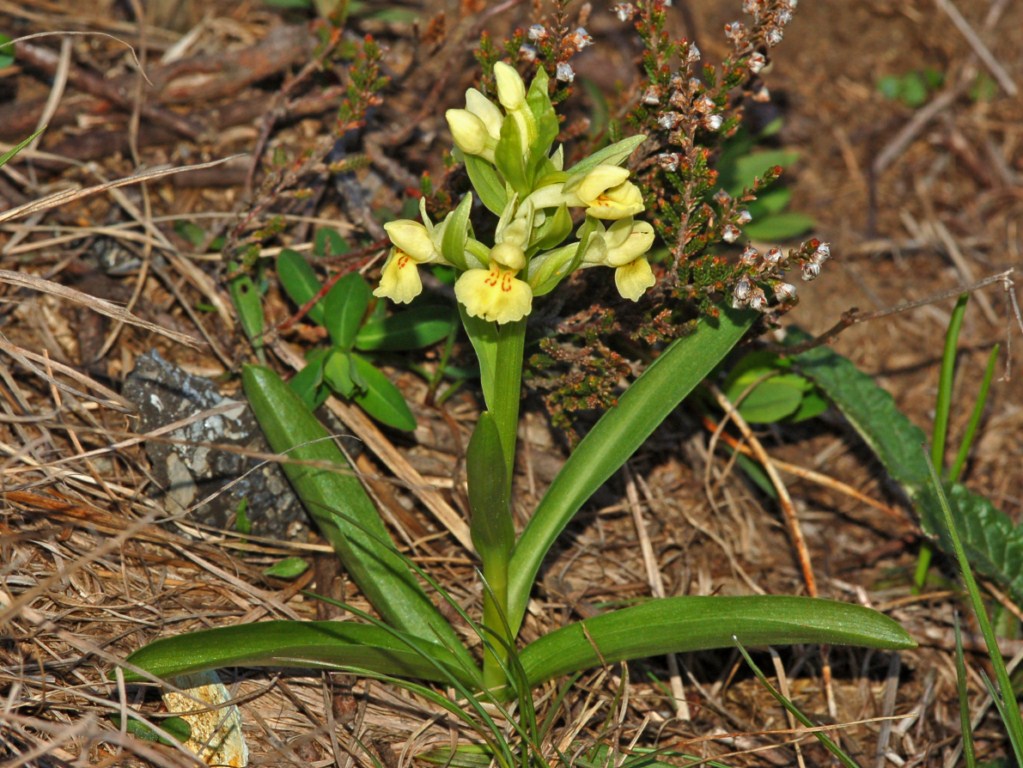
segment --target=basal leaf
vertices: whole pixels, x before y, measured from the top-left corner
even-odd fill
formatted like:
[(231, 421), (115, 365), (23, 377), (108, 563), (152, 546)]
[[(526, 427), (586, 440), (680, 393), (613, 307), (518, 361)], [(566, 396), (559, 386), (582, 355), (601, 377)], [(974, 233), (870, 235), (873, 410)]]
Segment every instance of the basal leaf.
[[(343, 621), (306, 622), (292, 621), (269, 621), (205, 630), (156, 640), (130, 655), (126, 660), (160, 678), (170, 677), (229, 666), (277, 667), (362, 670), (383, 674), (448, 683), (452, 678), (475, 687), (479, 684), (472, 666), (467, 667), (445, 647), (412, 634), (407, 636), (372, 625)], [(145, 678), (125, 669), (125, 679), (133, 683)]]
[(286, 475), (321, 532), (334, 548), (353, 580), (383, 618), (393, 627), (448, 647), (471, 667), (472, 661), (457, 635), (423, 591), (411, 567), (395, 548), (374, 504), (332, 438), (302, 402), (272, 370), (257, 366), (245, 366), (242, 376), (245, 393), (272, 450), (306, 464), (282, 463)]
[(519, 659), (530, 686), (554, 677), (600, 665), (664, 654), (735, 646), (733, 636), (747, 646), (778, 645), (800, 643), (851, 645), (895, 649), (913, 648), (916, 644), (897, 622), (873, 610), (857, 605), (806, 597), (774, 596), (685, 596), (650, 600), (642, 604), (600, 615), (556, 630), (532, 642), (520, 652)]

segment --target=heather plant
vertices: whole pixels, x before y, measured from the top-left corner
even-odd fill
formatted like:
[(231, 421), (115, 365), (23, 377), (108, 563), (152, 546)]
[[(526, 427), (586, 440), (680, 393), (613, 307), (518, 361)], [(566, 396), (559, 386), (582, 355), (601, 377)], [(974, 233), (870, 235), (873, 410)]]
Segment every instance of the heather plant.
[[(601, 665), (672, 652), (744, 645), (823, 643), (905, 649), (913, 642), (896, 623), (875, 611), (834, 601), (785, 596), (681, 596), (653, 599), (564, 626), (523, 645), (520, 637), (527, 601), (547, 553), (575, 514), (752, 327), (762, 311), (793, 298), (780, 285), (783, 266), (820, 264), (825, 247), (813, 240), (786, 257), (729, 260), (705, 249), (736, 240), (728, 227), (741, 227), (752, 190), (734, 199), (716, 193), (710, 150), (700, 143), (703, 134), (730, 130), (737, 117), (715, 119), (750, 62), (726, 62), (727, 77), (700, 88), (666, 67), (676, 59), (687, 73), (695, 58), (691, 45), (662, 42), (663, 4), (642, 4), (638, 26), (648, 48), (647, 75), (677, 118), (667, 133), (629, 135), (567, 163), (548, 72), (540, 66), (527, 84), (510, 62), (493, 63), (494, 94), (468, 89), (464, 107), (446, 112), (457, 159), (464, 163), (472, 188), (450, 212), (435, 220), (423, 205), (418, 219), (400, 219), (384, 225), (392, 246), (373, 294), (399, 304), (412, 303), (423, 291), (422, 270), (442, 266), (455, 273), (454, 292), (461, 321), (478, 360), (484, 406), (469, 442), (465, 462), (472, 541), (479, 564), (483, 609), (474, 616), (449, 601), (458, 618), (449, 623), (420, 584), (423, 579), (448, 600), (429, 573), (415, 567), (395, 547), (376, 507), (305, 403), (269, 367), (247, 366), (242, 373), (245, 392), (273, 449), (288, 456), (284, 469), (306, 507), (380, 618), (354, 610), (355, 619), (329, 622), (276, 621), (214, 629), (155, 641), (129, 657), (132, 665), (159, 677), (230, 665), (327, 667), (401, 682), (462, 717), (470, 709), (483, 722), (491, 722), (485, 702), (495, 704), (510, 721), (521, 747), (488, 739), (489, 757), (502, 764), (531, 762), (536, 749), (531, 691), (546, 680)], [(512, 498), (528, 322), (539, 304), (581, 272), (595, 273), (615, 286), (618, 306), (636, 307), (661, 329), (652, 335), (659, 354), (624, 391), (616, 391), (617, 380), (602, 385), (615, 401), (572, 452), (520, 533), (513, 526)], [(761, 31), (783, 26), (780, 16), (790, 3), (746, 3)], [(479, 659), (459, 637), (465, 628), (483, 640)], [(652, 264), (658, 233), (668, 249), (666, 264)], [(454, 691), (454, 701), (422, 683), (442, 683)], [(734, 29), (729, 34), (753, 47), (760, 38), (742, 38)], [(674, 167), (658, 158), (669, 152), (678, 156)], [(513, 717), (504, 706), (512, 699), (519, 705)], [(646, 107), (637, 109), (637, 124), (648, 118)], [(665, 107), (651, 114), (661, 124)], [(571, 31), (581, 41), (586, 30)]]

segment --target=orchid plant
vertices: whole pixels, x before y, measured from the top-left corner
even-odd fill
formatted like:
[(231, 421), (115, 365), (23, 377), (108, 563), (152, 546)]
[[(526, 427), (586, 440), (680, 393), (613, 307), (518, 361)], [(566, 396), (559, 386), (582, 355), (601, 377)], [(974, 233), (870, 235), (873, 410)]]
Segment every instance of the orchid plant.
[[(751, 328), (756, 312), (728, 307), (699, 321), (694, 332), (673, 342), (623, 393), (575, 449), (520, 533), (515, 532), (511, 508), (526, 328), (534, 303), (579, 269), (611, 267), (619, 294), (635, 302), (656, 280), (646, 256), (654, 242), (654, 229), (641, 219), (644, 198), (624, 165), (645, 137), (634, 136), (610, 145), (565, 169), (563, 146), (554, 147), (560, 124), (549, 96), (547, 75), (541, 68), (528, 87), (511, 65), (495, 65), (497, 104), (475, 88), (467, 91), (465, 108), (446, 112), (458, 158), (465, 163), (474, 191), (436, 224), (421, 205), (421, 221), (398, 220), (384, 227), (393, 245), (374, 293), (398, 303), (409, 303), (424, 290), (419, 270), (423, 265), (448, 265), (458, 273), (454, 289), (463, 325), (479, 359), (484, 407), (468, 445), (466, 459), (471, 539), (480, 563), (482, 616), (458, 614), (483, 641), (482, 659), (475, 657), (423, 589), (419, 579), (434, 582), (397, 551), (370, 497), (350, 472), (330, 470), (345, 461), (321, 425), (281, 379), (266, 367), (249, 366), (242, 372), (246, 394), (274, 450), (288, 455), (285, 469), (299, 496), (380, 618), (357, 613), (358, 620), (323, 622), (274, 621), (214, 629), (155, 641), (129, 657), (132, 680), (143, 671), (160, 678), (229, 664), (342, 668), (371, 676), (444, 683), (460, 698), (529, 703), (533, 687), (558, 675), (650, 655), (730, 646), (799, 643), (853, 644), (893, 649), (911, 647), (914, 642), (896, 622), (868, 608), (821, 599), (781, 596), (680, 596), (655, 599), (570, 624), (521, 647), (518, 638), (532, 586), (553, 543), (577, 511)], [(470, 219), (476, 198), (496, 220), (492, 245), (477, 238)]]

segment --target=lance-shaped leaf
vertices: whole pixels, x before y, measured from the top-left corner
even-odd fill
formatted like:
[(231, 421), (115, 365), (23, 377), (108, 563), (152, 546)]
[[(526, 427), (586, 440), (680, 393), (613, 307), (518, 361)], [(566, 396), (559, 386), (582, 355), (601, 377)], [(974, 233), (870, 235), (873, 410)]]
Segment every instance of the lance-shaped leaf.
[(394, 627), (410, 634), (445, 645), (469, 667), (474, 663), (458, 637), (421, 588), (410, 566), (394, 547), (373, 503), (341, 452), (323, 427), (297, 396), (272, 370), (257, 366), (246, 366), (243, 371), (243, 382), (246, 395), (272, 449), (292, 459), (329, 465), (337, 469), (286, 462), (282, 465), (286, 475), (323, 535), (328, 539), (354, 581), (384, 619)]
[(607, 411), (580, 443), (555, 478), (517, 543), (510, 563), (509, 624), (514, 633), (518, 630), (533, 582), (551, 545), (573, 516), (598, 488), (613, 475), (668, 415), (713, 369), (739, 340), (757, 317), (756, 313), (723, 309), (716, 319), (701, 318), (693, 333), (672, 343), (623, 394), (616, 405)]
[(467, 448), (466, 459), (469, 501), (472, 514), (471, 531), (473, 543), (484, 561), (496, 556), (506, 560), (514, 539), (514, 533), (510, 510), (510, 484), (507, 477), (500, 435), (492, 414), (488, 411), (481, 414)]
[(684, 596), (658, 599), (575, 623), (554, 631), (527, 645), (518, 657), (530, 686), (554, 677), (600, 665), (665, 654), (735, 646), (733, 636), (746, 646), (780, 645), (798, 643), (853, 645), (891, 649), (914, 648), (915, 642), (897, 622), (878, 612), (861, 606), (814, 598), (785, 596)]
[[(476, 688), (480, 685), (475, 669), (464, 665), (453, 653), (438, 644), (373, 625), (338, 621), (308, 622), (278, 620), (211, 629), (156, 640), (130, 655), (126, 661), (160, 678), (165, 678), (228, 666), (320, 668), (365, 670), (372, 673), (448, 683), (454, 680)], [(131, 670), (125, 670), (125, 679), (130, 682), (146, 679)]]

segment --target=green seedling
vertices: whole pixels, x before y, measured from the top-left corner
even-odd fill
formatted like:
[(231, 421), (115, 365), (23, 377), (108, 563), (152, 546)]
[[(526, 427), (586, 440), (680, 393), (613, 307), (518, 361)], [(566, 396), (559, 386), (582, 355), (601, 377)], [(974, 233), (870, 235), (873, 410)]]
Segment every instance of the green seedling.
[(915, 109), (924, 105), (929, 99), (944, 83), (944, 74), (934, 69), (929, 68), (897, 75), (888, 75), (880, 78), (877, 83), (877, 90), (887, 99), (900, 102), (909, 107)]

